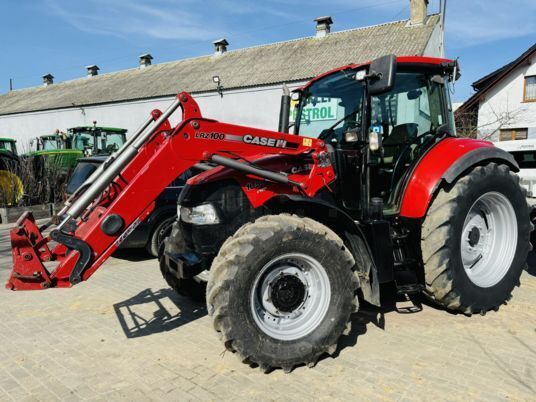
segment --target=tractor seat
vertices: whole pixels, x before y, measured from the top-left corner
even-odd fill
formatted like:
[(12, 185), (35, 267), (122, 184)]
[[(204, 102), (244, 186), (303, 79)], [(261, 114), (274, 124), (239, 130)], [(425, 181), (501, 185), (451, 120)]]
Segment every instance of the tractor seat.
[(383, 160), (385, 164), (389, 165), (394, 162), (394, 157), (399, 154), (402, 147), (418, 136), (418, 124), (414, 123), (405, 123), (393, 127), (392, 131), (388, 137), (384, 139), (383, 143), (384, 149), (384, 156)]

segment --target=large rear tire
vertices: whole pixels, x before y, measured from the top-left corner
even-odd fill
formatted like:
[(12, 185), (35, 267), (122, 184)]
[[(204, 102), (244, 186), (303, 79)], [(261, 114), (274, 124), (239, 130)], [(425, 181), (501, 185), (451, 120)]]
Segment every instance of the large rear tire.
[(313, 220), (284, 214), (265, 216), (245, 225), (224, 243), (212, 265), (207, 291), (207, 306), (215, 327), (228, 350), (236, 352), (244, 363), (259, 365), (263, 371), (281, 367), (287, 372), (297, 365), (304, 364), (313, 366), (321, 355), (327, 353), (334, 354), (339, 337), (350, 327), (350, 314), (358, 309), (357, 295), (358, 281), (353, 271), (355, 263), (351, 254), (337, 235), (325, 226)]
[(532, 227), (529, 218), (529, 211), (523, 189), (519, 186), (519, 177), (511, 172), (508, 166), (490, 163), (485, 166), (479, 166), (474, 168), (450, 187), (441, 189), (432, 204), (427, 214), (422, 227), (421, 246), (426, 286), (425, 294), (438, 304), (450, 310), (459, 311), (467, 314), (484, 313), (492, 309), (496, 310), (511, 297), (512, 290), (517, 286), (530, 249), (530, 234)]
[(165, 239), (160, 247), (159, 260), (160, 269), (163, 276), (168, 285), (176, 291), (180, 295), (191, 299), (198, 302), (204, 302), (207, 282), (197, 276), (193, 278), (180, 278), (175, 270), (167, 264), (163, 254), (166, 251), (172, 254), (178, 253), (184, 251), (184, 241), (179, 228), (179, 224), (176, 220), (172, 225), (170, 235)]

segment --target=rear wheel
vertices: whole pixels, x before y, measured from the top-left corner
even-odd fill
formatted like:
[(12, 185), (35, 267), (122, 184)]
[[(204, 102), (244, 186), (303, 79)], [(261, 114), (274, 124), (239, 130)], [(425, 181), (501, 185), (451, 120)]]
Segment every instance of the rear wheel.
[(184, 241), (180, 232), (179, 223), (175, 221), (171, 226), (171, 231), (168, 237), (164, 239), (164, 240), (160, 247), (159, 262), (161, 272), (168, 285), (176, 291), (180, 295), (199, 302), (205, 302), (206, 281), (202, 275), (199, 275), (193, 278), (179, 278), (177, 271), (167, 264), (163, 254), (166, 251), (172, 254), (178, 253), (184, 251)]
[(532, 227), (529, 218), (529, 211), (523, 190), (519, 185), (519, 179), (507, 166), (491, 163), (485, 166), (476, 167), (448, 189), (441, 189), (431, 206), (423, 224), (421, 246), (425, 272), (426, 289), (425, 293), (436, 302), (449, 309), (463, 312), (467, 314), (484, 313), (491, 309), (498, 309), (501, 304), (508, 300), (514, 287), (519, 285), (519, 278), (524, 267), (527, 255), (530, 250), (530, 234)]
[(264, 216), (242, 227), (236, 234), (225, 242), (212, 265), (207, 291), (207, 302), (209, 313), (213, 318), (216, 331), (220, 334), (228, 350), (236, 351), (244, 363), (257, 364), (265, 371), (279, 367), (287, 371), (300, 364), (314, 365), (323, 352), (334, 353), (339, 338), (348, 326), (351, 313), (357, 310), (357, 277), (353, 274), (354, 259), (339, 237), (325, 226), (310, 219), (288, 215)]

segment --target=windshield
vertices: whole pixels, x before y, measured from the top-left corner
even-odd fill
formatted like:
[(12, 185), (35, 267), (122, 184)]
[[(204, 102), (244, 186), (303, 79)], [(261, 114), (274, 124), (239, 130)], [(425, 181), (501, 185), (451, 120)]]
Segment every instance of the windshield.
[(79, 132), (74, 135), (74, 148), (81, 150), (88, 150), (94, 151), (95, 141), (95, 136), (97, 139), (97, 151), (100, 153), (104, 152), (107, 153), (111, 153), (117, 150), (126, 142), (125, 138), (127, 137), (122, 133), (108, 133), (104, 131), (100, 131), (98, 130), (94, 132)]
[(99, 150), (105, 150), (109, 153), (113, 152), (119, 149), (126, 142), (125, 139), (125, 134), (113, 133), (107, 133), (105, 137), (105, 145), (103, 148), (102, 143), (103, 139), (101, 139), (101, 143), (99, 143)]
[(355, 80), (355, 71), (347, 70), (335, 73), (312, 84), (303, 94), (298, 110), (294, 112), (294, 120), (296, 124), (296, 134), (315, 138), (322, 137), (335, 142), (340, 140), (344, 132), (361, 125), (361, 106), (363, 94), (362, 83)]
[(53, 150), (57, 150), (61, 148), (59, 145), (60, 145), (60, 141), (58, 139), (52, 138), (42, 138), (43, 150), (48, 151)]
[(66, 188), (66, 194), (69, 195), (75, 192), (89, 177), (98, 167), (100, 163), (86, 162), (80, 162), (76, 167), (73, 172), (69, 181)]
[(0, 151), (6, 151), (14, 153), (16, 152), (15, 147), (15, 143), (14, 143), (10, 141), (0, 141)]
[(75, 149), (82, 150), (82, 151), (86, 149), (92, 149), (94, 145), (94, 138), (93, 134), (89, 133), (76, 133), (74, 136), (73, 144)]

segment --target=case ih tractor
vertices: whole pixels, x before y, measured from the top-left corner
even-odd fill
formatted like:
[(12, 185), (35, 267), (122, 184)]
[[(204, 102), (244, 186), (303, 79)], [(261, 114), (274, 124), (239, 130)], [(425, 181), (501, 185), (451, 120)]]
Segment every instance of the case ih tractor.
[[(206, 300), (215, 328), (227, 348), (236, 352), (244, 362), (258, 365), (265, 370), (280, 367), (287, 371), (300, 364), (314, 365), (321, 354), (334, 352), (339, 338), (349, 330), (351, 313), (357, 311), (359, 298), (376, 305), (380, 303), (380, 283), (395, 283), (399, 293), (422, 292), (440, 306), (469, 315), (494, 310), (507, 301), (518, 282), (528, 253), (531, 227), (526, 199), (514, 172), (519, 170), (513, 157), (488, 142), (456, 137), (447, 83), (457, 77), (457, 63), (446, 59), (386, 56), (365, 64), (345, 66), (315, 78), (297, 92), (299, 99), (294, 135), (223, 123), (203, 117), (194, 99), (183, 91), (165, 113), (155, 110), (123, 147), (112, 155), (68, 201), (56, 218), (39, 229), (30, 213), (24, 214), (11, 232), (14, 266), (6, 287), (14, 290), (69, 287), (89, 278), (122, 242), (152, 211), (156, 196), (181, 173), (193, 167), (206, 170), (190, 179), (180, 198), (180, 219), (167, 240), (159, 262), (166, 279), (178, 292), (199, 297), (207, 275)], [(167, 118), (180, 106), (183, 120), (172, 129)], [(283, 107), (283, 132), (288, 125), (288, 107)]]

